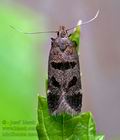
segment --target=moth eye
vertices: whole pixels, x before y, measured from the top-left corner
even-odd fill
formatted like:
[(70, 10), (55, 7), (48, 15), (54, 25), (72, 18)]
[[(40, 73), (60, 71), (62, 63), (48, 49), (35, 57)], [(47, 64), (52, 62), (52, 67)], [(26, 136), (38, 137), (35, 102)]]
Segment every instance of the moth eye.
[(53, 44), (55, 43), (51, 42), (51, 46), (55, 45)]
[(75, 85), (76, 85), (77, 79), (78, 78), (74, 76), (72, 80), (69, 82), (68, 87), (69, 88)]
[(55, 42), (55, 39), (53, 38), (51, 38), (51, 46), (53, 46)]
[(55, 81), (57, 80), (53, 77), (55, 76), (52, 76), (51, 81), (52, 81), (52, 85), (58, 88), (60, 88), (60, 85), (58, 81)]

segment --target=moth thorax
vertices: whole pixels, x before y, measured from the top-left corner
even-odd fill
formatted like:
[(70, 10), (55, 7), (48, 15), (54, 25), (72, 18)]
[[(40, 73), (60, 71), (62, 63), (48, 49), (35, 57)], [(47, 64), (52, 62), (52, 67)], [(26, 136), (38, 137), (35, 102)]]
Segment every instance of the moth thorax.
[(57, 33), (58, 37), (64, 38), (67, 34), (67, 32), (65, 26), (60, 26), (59, 28), (58, 35)]

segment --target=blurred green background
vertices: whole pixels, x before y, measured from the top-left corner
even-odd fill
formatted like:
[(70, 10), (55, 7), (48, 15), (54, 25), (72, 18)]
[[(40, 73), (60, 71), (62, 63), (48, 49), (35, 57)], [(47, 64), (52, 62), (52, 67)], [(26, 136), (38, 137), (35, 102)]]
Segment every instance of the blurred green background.
[[(25, 31), (30, 31), (38, 29), (43, 30), (44, 26), (43, 20), (41, 23), (42, 14), (38, 21), (38, 15), (26, 8), (18, 6), (15, 7), (2, 5), (0, 8), (0, 140), (6, 139), (7, 140), (11, 139), (12, 140), (37, 140), (36, 132), (35, 128), (37, 120), (37, 94), (42, 93), (42, 88), (44, 91), (44, 87), (45, 73), (42, 69), (43, 62), (42, 51), (40, 45), (45, 39), (45, 36), (40, 37), (28, 35), (19, 32), (12, 29), (9, 25), (11, 25), (18, 29), (20, 28)], [(23, 134), (28, 136), (23, 137), (21, 133), (25, 132), (23, 127), (27, 127), (31, 127), (32, 131), (28, 130), (27, 132), (33, 134)], [(12, 127), (8, 129), (15, 129), (13, 130), (3, 130), (3, 127)], [(24, 124), (23, 121), (30, 121), (32, 124)], [(19, 132), (20, 136), (16, 136), (17, 134), (11, 134)], [(17, 131), (18, 127), (22, 129), (21, 131)], [(21, 121), (21, 122), (17, 124), (17, 121)], [(10, 137), (9, 135), (14, 135)], [(34, 126), (34, 131), (33, 129)]]

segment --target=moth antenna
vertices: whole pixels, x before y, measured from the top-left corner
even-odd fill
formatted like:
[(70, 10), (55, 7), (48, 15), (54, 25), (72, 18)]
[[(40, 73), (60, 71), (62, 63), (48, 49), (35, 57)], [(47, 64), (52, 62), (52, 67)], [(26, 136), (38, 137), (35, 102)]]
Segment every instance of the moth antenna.
[(67, 31), (71, 30), (79, 26), (87, 24), (93, 22), (98, 16), (100, 12), (100, 10), (98, 10), (96, 14), (93, 18), (89, 20), (84, 22), (81, 20), (80, 19), (77, 25), (78, 26), (75, 26), (71, 28), (67, 29)]
[(35, 34), (48, 33), (57, 33), (59, 31), (51, 31), (39, 32), (25, 32), (19, 29), (16, 29), (14, 26), (10, 25), (9, 26), (14, 30), (20, 32), (24, 34)]
[(81, 25), (87, 24), (95, 20), (98, 16), (100, 12), (100, 10), (98, 10), (95, 16), (91, 19), (85, 22), (82, 22)]

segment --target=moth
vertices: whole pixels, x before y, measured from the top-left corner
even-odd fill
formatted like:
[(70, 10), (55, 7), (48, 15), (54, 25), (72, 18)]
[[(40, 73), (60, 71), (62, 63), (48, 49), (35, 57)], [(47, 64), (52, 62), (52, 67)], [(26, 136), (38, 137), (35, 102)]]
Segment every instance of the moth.
[(81, 83), (80, 68), (79, 59), (77, 51), (77, 47), (76, 42), (72, 42), (69, 38), (70, 37), (67, 32), (65, 27), (64, 26), (60, 26), (60, 28), (57, 34), (57, 37), (55, 38), (51, 38), (51, 47), (49, 55), (48, 66), (48, 86), (47, 97), (49, 112), (54, 115), (63, 113), (64, 112), (70, 114), (77, 114), (81, 111), (82, 101), (82, 94), (81, 90), (82, 88)]
[[(75, 28), (75, 27), (68, 29), (65, 28), (65, 26), (60, 26), (60, 27), (57, 33), (57, 37), (55, 38), (51, 38), (51, 47), (49, 55), (48, 66), (48, 85), (47, 96), (48, 106), (50, 114), (55, 115), (65, 113), (72, 115), (75, 115), (80, 113), (81, 112), (82, 102), (82, 88), (80, 70), (80, 66), (78, 53), (77, 48), (78, 47), (76, 41), (72, 41), (70, 38), (71, 34), (69, 36), (67, 31)], [(78, 26), (83, 25), (89, 23), (97, 18), (98, 14), (99, 14), (99, 10), (98, 10), (95, 16), (95, 17), (88, 21), (82, 23), (82, 21), (79, 22)]]
[[(55, 33), (57, 34), (56, 38), (51, 38), (51, 48), (49, 53), (48, 66), (48, 82), (47, 97), (48, 107), (50, 114), (55, 115), (65, 113), (72, 115), (75, 115), (81, 112), (82, 102), (82, 87), (81, 83), (80, 66), (78, 53), (77, 49), (77, 45), (78, 45), (75, 40), (71, 40), (70, 37), (71, 39), (72, 34), (68, 35), (68, 31), (80, 26), (80, 25), (84, 25), (89, 23), (93, 21), (97, 18), (99, 14), (99, 10), (98, 10), (95, 16), (91, 19), (85, 22), (80, 21), (78, 25), (72, 28), (68, 29), (65, 28), (65, 26), (60, 26), (59, 30), (57, 31), (37, 32), (24, 32), (20, 30), (18, 30), (17, 31), (21, 32), (25, 34), (32, 34), (51, 33)], [(17, 30), (13, 26), (9, 25), (12, 29)]]

